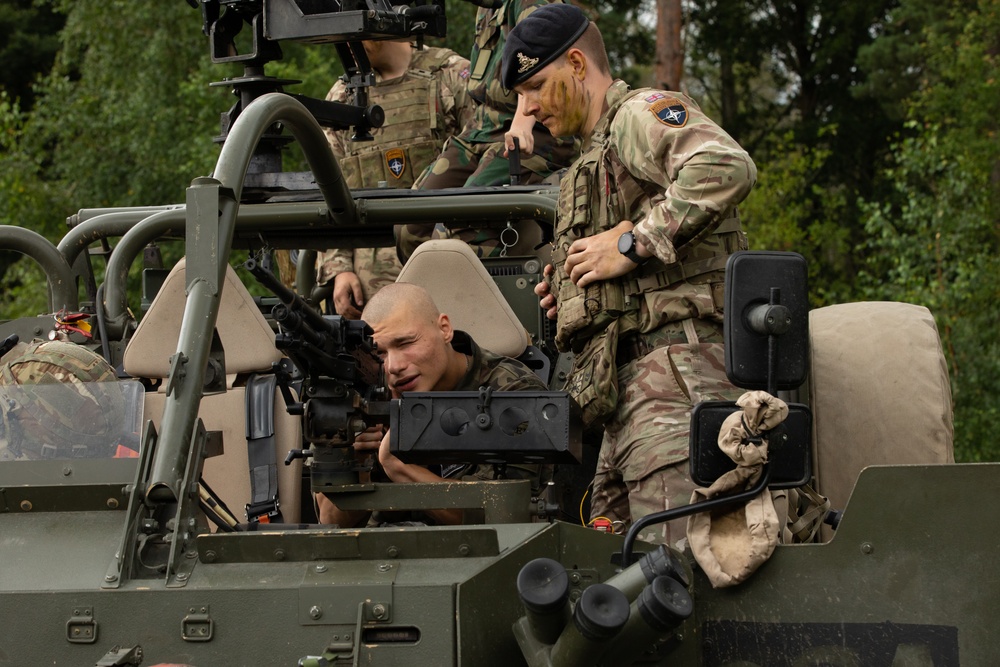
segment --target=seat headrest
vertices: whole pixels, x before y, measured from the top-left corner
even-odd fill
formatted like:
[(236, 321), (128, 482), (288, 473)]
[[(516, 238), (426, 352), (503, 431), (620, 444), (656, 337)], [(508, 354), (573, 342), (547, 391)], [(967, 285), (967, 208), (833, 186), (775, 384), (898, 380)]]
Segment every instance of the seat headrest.
[(495, 353), (515, 358), (521, 355), (530, 343), (528, 333), (477, 256), (465, 242), (455, 239), (430, 240), (418, 246), (395, 281), (420, 285), (428, 291), (438, 309), (449, 316), (454, 328), (467, 332), (482, 347)]
[[(166, 378), (169, 372), (169, 358), (176, 352), (186, 300), (186, 263), (183, 257), (171, 270), (136, 330), (126, 349), (123, 359), (124, 370), (133, 377)], [(270, 370), (272, 362), (280, 360), (282, 355), (274, 345), (274, 333), (231, 266), (227, 266), (216, 327), (224, 350), (227, 375)]]

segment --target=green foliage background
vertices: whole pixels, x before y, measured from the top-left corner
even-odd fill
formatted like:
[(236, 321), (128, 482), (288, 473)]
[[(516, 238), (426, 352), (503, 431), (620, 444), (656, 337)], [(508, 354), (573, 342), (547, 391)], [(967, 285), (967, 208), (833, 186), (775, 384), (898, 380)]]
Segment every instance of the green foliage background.
[[(1000, 413), (1000, 296), (998, 292), (1000, 149), (996, 112), (999, 107), (1000, 0), (847, 0), (837, 3), (803, 0), (711, 0), (685, 4), (686, 91), (750, 151), (758, 165), (759, 183), (741, 210), (753, 248), (798, 251), (809, 260), (813, 306), (857, 300), (900, 300), (928, 306), (937, 320), (951, 374), (958, 460), (1000, 460), (1000, 449), (990, 427)], [(65, 232), (65, 218), (81, 208), (177, 203), (192, 179), (213, 170), (220, 115), (234, 102), (227, 87), (209, 83), (242, 74), (239, 66), (211, 64), (199, 14), (184, 2), (136, 2), (132, 0), (0, 0), (0, 224), (28, 227), (56, 242)], [(615, 71), (635, 86), (650, 84), (655, 49), (653, 0), (590, 0), (582, 3), (603, 31)], [(284, 59), (267, 66), (267, 74), (303, 81), (292, 91), (321, 98), (341, 71), (334, 47), (283, 43)], [(0, 253), (0, 311), (7, 318), (46, 310), (41, 271), (11, 253)], [(469, 54), (475, 8), (463, 0), (447, 0), (449, 37), (435, 42)], [(304, 168), (296, 148), (289, 149), (286, 169)]]

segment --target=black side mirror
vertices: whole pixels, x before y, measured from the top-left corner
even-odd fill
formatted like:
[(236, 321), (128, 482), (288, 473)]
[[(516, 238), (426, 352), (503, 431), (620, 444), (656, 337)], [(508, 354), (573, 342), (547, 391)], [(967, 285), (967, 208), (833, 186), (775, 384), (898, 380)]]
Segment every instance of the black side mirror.
[[(768, 436), (771, 472), (768, 487), (780, 489), (799, 487), (809, 482), (812, 469), (812, 456), (811, 433), (812, 419), (810, 410), (803, 404), (792, 403), (788, 405), (789, 413), (785, 421), (773, 429)], [(728, 416), (741, 409), (733, 401), (705, 401), (696, 405), (692, 412), (689, 455), (691, 480), (700, 487), (709, 487), (722, 475), (736, 468), (736, 464), (718, 446), (718, 437), (723, 423)]]
[[(726, 373), (732, 383), (742, 388), (765, 390), (772, 394), (800, 386), (805, 381), (808, 370), (808, 307), (807, 266), (804, 258), (797, 253), (764, 251), (756, 252), (743, 251), (732, 254), (727, 262), (725, 290), (725, 345)], [(769, 434), (770, 480), (767, 485), (774, 488), (792, 488), (808, 483), (812, 472), (811, 413), (806, 405), (792, 403), (786, 420)], [(706, 487), (737, 466), (717, 446), (718, 435), (723, 422), (728, 415), (740, 409), (733, 401), (710, 401), (697, 404), (692, 412), (689, 452), (692, 481)]]
[(724, 303), (725, 311), (725, 359), (727, 376), (737, 387), (766, 390), (773, 395), (778, 390), (795, 389), (805, 381), (808, 370), (808, 289), (806, 260), (796, 252), (740, 251), (730, 256), (727, 262)]

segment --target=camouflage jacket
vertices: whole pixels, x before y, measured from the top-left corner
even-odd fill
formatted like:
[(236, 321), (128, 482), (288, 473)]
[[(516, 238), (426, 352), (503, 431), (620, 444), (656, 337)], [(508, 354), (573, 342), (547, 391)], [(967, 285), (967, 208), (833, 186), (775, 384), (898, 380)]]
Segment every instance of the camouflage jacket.
[(497, 133), (502, 134), (510, 124), (517, 107), (517, 94), (502, 87), (500, 73), (502, 54), (508, 33), (521, 20), (540, 7), (549, 4), (549, 0), (505, 0), (498, 9), (479, 8), (476, 19), (476, 32), (470, 60), (472, 64), (468, 85), (469, 95), (477, 102), (473, 122), (461, 134), (462, 139), (475, 143), (485, 143), (503, 140), (497, 138)]
[[(376, 188), (381, 181), (394, 188), (409, 188), (415, 178), (437, 157), (445, 140), (460, 131), (471, 118), (474, 107), (465, 85), (469, 74), (469, 61), (449, 49), (424, 47), (413, 51), (409, 70), (400, 78), (385, 80), (376, 77), (376, 84), (369, 89), (369, 103), (380, 105), (387, 114), (384, 126), (371, 130), (374, 140), (369, 142), (351, 142), (351, 130), (324, 130), (350, 188)], [(341, 77), (328, 94), (326, 100), (345, 103), (349, 101), (346, 83)]]
[[(564, 349), (577, 349), (612, 321), (620, 318), (618, 334), (652, 332), (670, 322), (695, 316), (720, 321), (725, 258), (733, 251), (747, 247), (735, 206), (746, 197), (756, 180), (756, 168), (749, 155), (691, 100), (680, 93), (647, 89), (632, 91), (623, 81), (615, 81), (607, 93), (608, 110), (598, 122), (579, 159), (563, 178), (553, 252), (554, 286), (559, 306), (558, 344)], [(563, 268), (571, 242), (614, 227), (623, 220), (634, 221), (636, 238), (657, 257), (621, 278), (596, 282), (581, 290), (572, 283)]]
[[(324, 130), (350, 188), (375, 188), (381, 181), (394, 188), (409, 188), (414, 180), (438, 155), (445, 140), (459, 131), (471, 120), (474, 106), (466, 88), (469, 71), (469, 61), (449, 49), (426, 47), (413, 51), (409, 70), (404, 76), (390, 80), (378, 79), (369, 92), (371, 104), (380, 104), (386, 112), (386, 124), (373, 130), (374, 142), (351, 142), (349, 131)], [(401, 268), (394, 248), (332, 250), (320, 253), (317, 259), (317, 283), (326, 285), (339, 273), (352, 272), (358, 275), (366, 301), (384, 284), (394, 281)], [(340, 102), (348, 102), (346, 83), (341, 78), (333, 87), (325, 99)]]
[(547, 387), (537, 374), (521, 362), (480, 348), (466, 331), (455, 330), (451, 347), (462, 353), (472, 356), (471, 367), (453, 391), (475, 391), (484, 385), (499, 391), (517, 391), (526, 390), (545, 391)]

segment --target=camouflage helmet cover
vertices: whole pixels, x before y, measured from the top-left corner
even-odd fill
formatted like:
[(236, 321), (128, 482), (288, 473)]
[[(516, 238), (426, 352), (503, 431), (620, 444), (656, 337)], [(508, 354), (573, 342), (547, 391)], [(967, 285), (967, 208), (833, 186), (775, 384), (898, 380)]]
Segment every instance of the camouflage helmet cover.
[(4, 357), (0, 366), (0, 418), (4, 433), (0, 434), (0, 460), (50, 458), (109, 457), (114, 453), (124, 420), (125, 399), (114, 370), (101, 356), (82, 346), (62, 341), (46, 341), (20, 346)]

